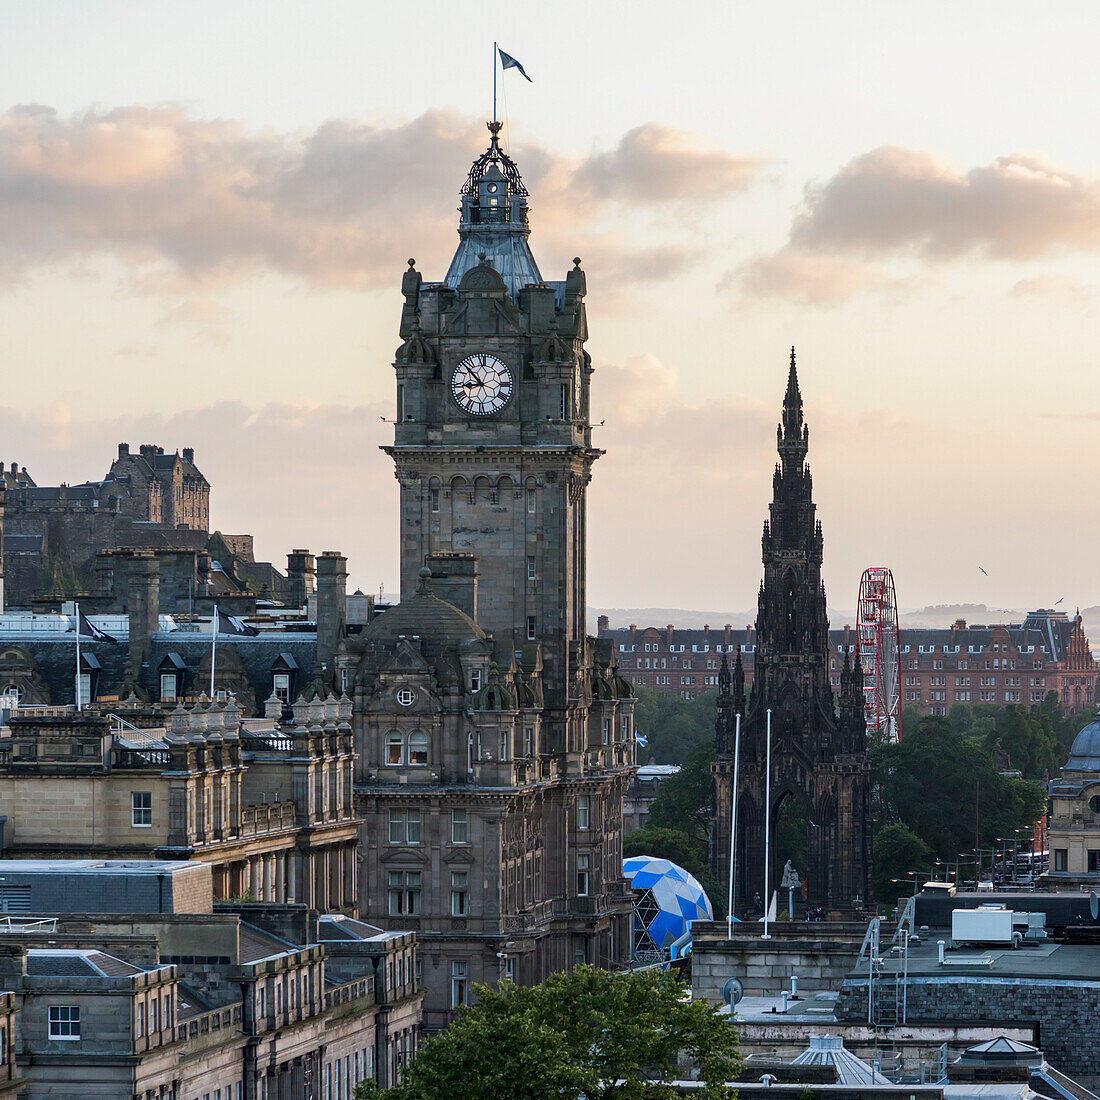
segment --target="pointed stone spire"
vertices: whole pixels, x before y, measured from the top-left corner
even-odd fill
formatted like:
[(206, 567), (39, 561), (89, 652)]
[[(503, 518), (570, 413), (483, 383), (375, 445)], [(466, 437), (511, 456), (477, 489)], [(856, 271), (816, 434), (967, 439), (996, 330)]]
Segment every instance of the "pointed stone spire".
[(777, 441), (781, 462), (783, 476), (788, 476), (793, 472), (800, 472), (808, 449), (808, 431), (803, 420), (803, 404), (798, 381), (794, 347), (792, 345), (787, 385), (782, 410), (782, 420), (777, 430)]
[(733, 673), (732, 682), (733, 705), (735, 713), (744, 714), (746, 705), (745, 690), (745, 678), (741, 654), (741, 647), (738, 645)]

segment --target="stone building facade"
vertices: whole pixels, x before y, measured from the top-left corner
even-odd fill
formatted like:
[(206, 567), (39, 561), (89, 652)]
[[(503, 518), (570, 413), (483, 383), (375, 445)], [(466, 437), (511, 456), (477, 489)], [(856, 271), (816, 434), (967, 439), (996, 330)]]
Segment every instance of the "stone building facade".
[[(123, 881), (141, 872), (157, 879), (182, 865), (97, 863), (80, 871), (97, 908), (25, 912), (11, 920), (0, 953), (0, 1043), (17, 1032), (20, 1040), (0, 1066), (0, 1096), (5, 1069), (20, 1082), (20, 1095), (29, 1100), (54, 1096), (127, 1097), (143, 1100), (239, 1100), (283, 1100), (290, 1097), (349, 1098), (356, 1083), (367, 1078), (384, 1087), (395, 1082), (416, 1049), (421, 1017), (415, 935), (385, 932), (338, 914), (319, 914), (305, 905), (250, 904), (131, 913)], [(39, 875), (71, 876), (63, 863), (39, 865)]]
[(1074, 740), (1068, 759), (1057, 777), (1049, 781), (1048, 790), (1052, 808), (1048, 823), (1047, 840), (1050, 854), (1049, 869), (1045, 877), (1048, 889), (1055, 891), (1100, 891), (1100, 711), (1094, 721), (1084, 727)]
[[(758, 599), (756, 672), (751, 694), (746, 701), (743, 663), (738, 649), (731, 669), (727, 652), (721, 653), (718, 683), (712, 865), (719, 883), (729, 883), (732, 799), (738, 798), (737, 840), (734, 856), (736, 896), (743, 906), (762, 887), (765, 815), (770, 818), (772, 837), (782, 809), (790, 799), (801, 808), (806, 825), (806, 902), (829, 910), (858, 911), (869, 901), (871, 877), (870, 780), (858, 653), (853, 665), (845, 654), (837, 699), (830, 684), (830, 646), (825, 592), (821, 577), (823, 534), (815, 513), (807, 455), (808, 437), (793, 348), (778, 437), (779, 460), (773, 479), (773, 499), (762, 537), (764, 573)], [(734, 790), (735, 729), (740, 715), (740, 775)], [(766, 729), (771, 720), (771, 781), (768, 801)], [(773, 866), (769, 880), (778, 888), (780, 867)]]
[[(592, 465), (601, 453), (591, 443), (585, 278), (578, 261), (561, 283), (543, 282), (528, 244), (528, 196), (517, 168), (501, 149), (495, 123), (488, 151), (476, 161), (462, 190), (458, 249), (443, 283), (426, 283), (411, 262), (402, 284), (401, 346), (396, 353), (396, 435), (389, 453), (400, 485), (401, 602), (339, 643), (329, 676), (353, 693), (356, 714), (357, 812), (363, 817), (361, 903), (372, 923), (416, 928), (422, 945), (428, 1027), (442, 1027), (476, 981), (494, 983), (504, 976), (528, 983), (581, 961), (612, 966), (629, 959), (631, 904), (621, 869), (622, 798), (633, 771), (632, 693), (617, 671), (611, 645), (585, 635), (586, 501)], [(338, 614), (317, 629), (319, 655), (342, 629)]]
[(301, 702), (279, 719), (244, 721), (235, 702), (178, 706), (166, 716), (140, 704), (91, 705), (78, 714), (72, 707), (21, 707), (8, 718), (9, 735), (0, 749), (0, 814), (5, 816), (3, 843), (6, 857), (26, 859), (125, 858), (200, 859), (212, 865), (215, 898), (245, 897), (270, 902), (301, 902), (320, 909), (356, 912), (358, 825), (352, 797), (353, 755), (350, 700)]

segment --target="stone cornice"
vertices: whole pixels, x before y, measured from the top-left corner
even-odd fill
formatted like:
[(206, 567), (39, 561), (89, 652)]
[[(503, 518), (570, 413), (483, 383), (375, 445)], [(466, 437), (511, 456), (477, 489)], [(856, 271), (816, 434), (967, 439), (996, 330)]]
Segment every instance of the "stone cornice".
[(416, 445), (385, 445), (380, 448), (392, 458), (410, 461), (418, 459), (429, 460), (448, 458), (452, 461), (468, 462), (472, 461), (497, 462), (501, 460), (524, 461), (559, 461), (563, 458), (577, 458), (592, 462), (607, 452), (602, 449), (577, 445), (548, 445), (490, 444), (460, 447), (444, 443)]

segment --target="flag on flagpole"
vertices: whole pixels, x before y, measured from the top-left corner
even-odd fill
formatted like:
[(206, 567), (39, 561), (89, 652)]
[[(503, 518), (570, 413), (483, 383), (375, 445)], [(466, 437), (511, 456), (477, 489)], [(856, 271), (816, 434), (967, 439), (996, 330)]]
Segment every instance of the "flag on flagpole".
[(221, 634), (250, 637), (259, 636), (259, 630), (246, 623), (242, 618), (224, 613), (217, 609), (215, 614), (216, 632)]
[(498, 47), (498, 53), (500, 58), (502, 70), (506, 70), (515, 67), (523, 77), (529, 82), (533, 82), (526, 72), (522, 64), (516, 59)]
[(636, 733), (635, 736), (635, 741), (639, 746), (644, 747), (648, 747), (648, 738), (640, 734)]
[(101, 630), (90, 622), (77, 606), (77, 626), (69, 630), (75, 629), (78, 637), (83, 637), (118, 644), (118, 640)]

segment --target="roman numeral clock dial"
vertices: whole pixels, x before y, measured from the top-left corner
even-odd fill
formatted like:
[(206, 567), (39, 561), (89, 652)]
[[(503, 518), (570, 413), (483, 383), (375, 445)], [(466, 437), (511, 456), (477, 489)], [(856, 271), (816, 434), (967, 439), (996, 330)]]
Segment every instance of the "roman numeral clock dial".
[(451, 382), (452, 397), (462, 410), (474, 416), (488, 416), (499, 412), (510, 400), (513, 390), (513, 380), (511, 371), (507, 365), (493, 355), (485, 353), (476, 353), (462, 360), (454, 371)]

